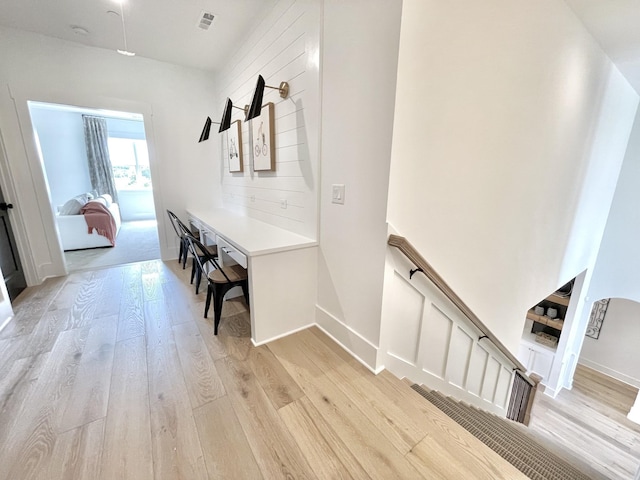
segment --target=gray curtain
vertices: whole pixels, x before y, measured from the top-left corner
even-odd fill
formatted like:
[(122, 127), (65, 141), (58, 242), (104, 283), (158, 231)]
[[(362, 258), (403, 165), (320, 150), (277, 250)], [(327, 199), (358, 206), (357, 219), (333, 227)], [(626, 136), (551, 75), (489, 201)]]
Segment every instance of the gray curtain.
[(97, 190), (98, 194), (108, 193), (112, 197), (114, 202), (117, 202), (117, 194), (110, 156), (109, 158), (107, 124), (105, 118), (83, 115), (84, 132), (90, 176), (93, 189)]

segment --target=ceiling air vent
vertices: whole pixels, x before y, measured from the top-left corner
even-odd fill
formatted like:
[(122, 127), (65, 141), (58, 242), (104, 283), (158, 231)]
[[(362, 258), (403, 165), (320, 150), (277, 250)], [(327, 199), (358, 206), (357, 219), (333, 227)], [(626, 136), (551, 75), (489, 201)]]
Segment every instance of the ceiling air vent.
[(215, 17), (214, 14), (210, 13), (211, 12), (202, 11), (199, 17), (197, 26), (201, 29), (205, 30), (209, 29), (213, 22)]

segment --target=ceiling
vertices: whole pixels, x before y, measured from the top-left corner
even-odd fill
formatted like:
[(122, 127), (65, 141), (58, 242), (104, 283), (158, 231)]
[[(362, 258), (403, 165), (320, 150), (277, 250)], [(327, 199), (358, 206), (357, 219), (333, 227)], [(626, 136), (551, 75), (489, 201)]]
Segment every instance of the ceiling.
[[(169, 63), (211, 71), (219, 70), (236, 50), (248, 33), (260, 23), (273, 7), (277, 0), (124, 0), (123, 6), (128, 50), (141, 56)], [(114, 50), (124, 48), (120, 3), (114, 0), (0, 0), (0, 25), (34, 32), (90, 46)], [(197, 28), (203, 11), (212, 13), (216, 16), (208, 31)], [(75, 33), (71, 26), (78, 26), (88, 31), (86, 35)]]
[[(235, 51), (249, 32), (258, 25), (278, 0), (125, 0), (123, 5), (129, 50), (141, 56), (179, 65), (213, 71), (219, 70)], [(116, 0), (0, 0), (0, 25), (26, 30), (91, 46), (114, 50), (123, 48), (122, 21), (119, 15), (120, 7)], [(640, 3), (636, 0), (565, 0), (636, 90), (640, 92)], [(206, 31), (197, 27), (202, 11), (211, 12), (216, 16), (212, 26)], [(89, 31), (87, 35), (76, 34), (72, 28), (73, 24)], [(106, 13), (114, 10), (118, 15)]]
[(564, 0), (570, 7), (586, 27), (637, 92), (640, 92), (640, 2), (636, 0)]

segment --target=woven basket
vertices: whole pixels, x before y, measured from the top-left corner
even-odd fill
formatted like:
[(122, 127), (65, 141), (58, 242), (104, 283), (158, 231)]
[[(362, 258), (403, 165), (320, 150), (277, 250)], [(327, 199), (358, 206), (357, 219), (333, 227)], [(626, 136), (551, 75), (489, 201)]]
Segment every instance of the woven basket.
[(551, 335), (547, 334), (543, 332), (537, 332), (536, 335), (535, 341), (542, 344), (543, 345), (551, 347), (556, 347), (558, 342), (557, 338)]

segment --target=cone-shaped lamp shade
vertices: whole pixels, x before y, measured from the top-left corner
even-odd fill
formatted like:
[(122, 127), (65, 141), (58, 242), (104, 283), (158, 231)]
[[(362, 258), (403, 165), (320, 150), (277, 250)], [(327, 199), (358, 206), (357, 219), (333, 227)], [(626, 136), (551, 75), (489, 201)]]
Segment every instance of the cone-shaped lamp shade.
[(227, 130), (230, 128), (232, 113), (233, 104), (229, 97), (227, 98), (222, 118), (220, 123), (219, 134)]
[(208, 140), (212, 123), (211, 117), (207, 117), (206, 121), (199, 140), (199, 143)]
[(247, 121), (252, 119), (260, 115), (261, 111), (264, 91), (265, 85), (265, 81), (263, 77), (259, 75), (258, 79), (250, 107), (245, 120)]

